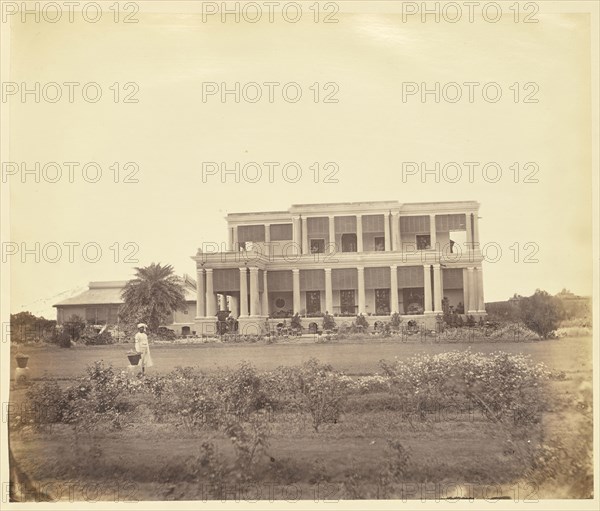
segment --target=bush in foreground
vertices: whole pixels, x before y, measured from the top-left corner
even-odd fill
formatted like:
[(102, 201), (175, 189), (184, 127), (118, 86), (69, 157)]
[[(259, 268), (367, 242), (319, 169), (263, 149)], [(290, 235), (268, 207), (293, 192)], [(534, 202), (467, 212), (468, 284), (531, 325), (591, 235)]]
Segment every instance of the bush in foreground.
[(382, 361), (381, 366), (392, 382), (393, 389), (408, 403), (415, 407), (425, 406), (429, 408), (443, 406), (474, 407), (495, 423), (508, 419), (518, 423), (535, 422), (539, 420), (539, 413), (543, 408), (545, 400), (543, 382), (551, 377), (550, 371), (542, 364), (534, 364), (526, 355), (497, 352), (489, 354), (475, 353), (468, 350), (448, 352), (434, 355), (419, 355), (406, 360), (390, 362)]

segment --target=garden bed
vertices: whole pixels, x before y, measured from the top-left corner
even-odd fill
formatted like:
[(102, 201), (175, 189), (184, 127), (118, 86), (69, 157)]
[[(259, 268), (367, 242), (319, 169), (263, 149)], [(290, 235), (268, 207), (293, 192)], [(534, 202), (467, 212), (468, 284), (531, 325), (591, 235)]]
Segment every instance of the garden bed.
[(209, 373), (190, 368), (138, 380), (98, 362), (76, 381), (58, 386), (51, 381), (29, 388), (30, 413), (10, 414), (11, 447), (19, 467), (34, 480), (75, 481), (89, 483), (129, 482), (138, 499), (220, 498), (215, 483), (256, 485), (277, 484), (279, 489), (297, 487), (294, 499), (313, 499), (324, 492), (338, 498), (419, 498), (418, 494), (405, 494), (416, 484), (457, 482), (496, 486), (500, 498), (516, 483), (539, 484), (560, 464), (582, 472), (577, 479), (585, 481), (585, 463), (578, 465), (557, 454), (547, 437), (554, 427), (553, 416), (565, 413), (571, 399), (559, 400), (551, 389), (570, 384), (562, 372), (556, 373), (522, 355), (505, 353), (478, 353), (469, 350), (425, 355), (382, 363), (378, 374), (351, 377), (313, 359), (299, 366), (284, 366), (261, 372), (248, 364)]

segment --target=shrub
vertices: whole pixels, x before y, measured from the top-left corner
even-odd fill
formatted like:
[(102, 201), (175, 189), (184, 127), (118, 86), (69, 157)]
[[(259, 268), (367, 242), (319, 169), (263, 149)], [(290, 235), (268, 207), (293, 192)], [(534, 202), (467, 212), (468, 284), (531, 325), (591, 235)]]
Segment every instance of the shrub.
[(522, 324), (517, 322), (517, 323), (505, 325), (496, 329), (490, 331), (489, 336), (490, 339), (509, 339), (514, 341), (518, 341), (539, 340), (539, 335), (532, 331)]
[(80, 339), (87, 345), (103, 345), (112, 344), (114, 341), (112, 334), (107, 330), (105, 330), (99, 333), (92, 332), (88, 332), (86, 328), (86, 331), (82, 335)]
[(233, 445), (236, 457), (234, 473), (239, 480), (248, 480), (253, 477), (254, 467), (259, 458), (264, 456), (268, 447), (268, 435), (269, 431), (268, 424), (264, 417), (254, 415), (249, 422), (242, 422), (235, 420), (230, 420), (224, 428), (226, 433)]
[(374, 325), (374, 327), (375, 331), (384, 337), (390, 337), (392, 332), (392, 327), (390, 322), (376, 321)]
[(120, 428), (124, 426), (129, 417), (129, 413), (136, 408), (138, 402), (127, 399), (127, 394), (138, 390), (143, 384), (140, 380), (129, 381), (124, 373), (116, 373), (110, 365), (106, 366), (102, 361), (97, 361), (86, 368), (86, 375), (80, 378), (76, 383), (65, 390), (65, 398), (67, 405), (64, 416), (64, 422), (73, 424), (78, 428), (88, 431), (108, 422), (113, 427)]
[(38, 427), (63, 421), (67, 404), (65, 400), (65, 394), (55, 381), (34, 384), (27, 392), (27, 399), (30, 410), (29, 417), (33, 422), (34, 426)]
[(290, 323), (291, 323), (291, 328), (298, 331), (302, 331), (302, 325), (300, 317), (298, 313), (297, 313), (292, 316)]
[(312, 358), (299, 367), (298, 378), (298, 384), (303, 403), (303, 408), (311, 414), (313, 427), (317, 433), (321, 424), (329, 422), (336, 423), (341, 415), (343, 403), (346, 397), (347, 384), (340, 374), (333, 371), (329, 364), (320, 364), (316, 359)]
[(542, 338), (547, 339), (552, 331), (558, 328), (560, 321), (564, 316), (564, 307), (561, 301), (557, 298), (544, 291), (538, 290), (530, 297), (522, 298), (519, 303), (520, 313), (521, 318), (527, 327), (539, 334)]
[(400, 326), (402, 322), (402, 318), (398, 312), (395, 312), (391, 315), (390, 320), (390, 324), (393, 331), (397, 331), (400, 330)]
[(333, 423), (337, 422), (342, 412), (351, 384), (351, 379), (340, 373), (335, 372), (330, 365), (319, 363), (316, 359), (312, 358), (300, 366), (285, 366), (262, 374), (261, 378), (265, 392), (268, 397), (271, 407), (275, 410), (294, 412), (305, 412), (311, 415), (313, 428), (318, 432), (320, 426), (324, 423)]
[(323, 317), (322, 329), (325, 331), (329, 330), (333, 330), (336, 326), (335, 320), (334, 319), (332, 315), (328, 313), (326, 313)]
[(56, 329), (56, 330), (51, 340), (60, 347), (65, 348), (70, 348), (72, 344), (71, 339), (71, 335), (68, 331), (61, 327)]
[(556, 330), (556, 336), (560, 338), (567, 337), (591, 337), (593, 333), (592, 328), (590, 327), (570, 326), (565, 327), (561, 327)]
[(504, 421), (508, 416), (517, 423), (537, 422), (538, 418), (537, 413), (544, 407), (544, 393), (543, 382), (552, 376), (543, 364), (533, 364), (528, 356), (498, 352), (488, 354), (467, 352), (455, 351), (434, 355), (420, 355), (407, 360), (390, 363), (384, 361), (380, 363), (385, 372), (391, 377), (393, 388), (413, 407), (418, 408), (424, 402), (435, 407), (443, 406), (447, 404), (464, 406), (478, 410), (488, 418), (496, 422)]
[(63, 325), (64, 329), (70, 334), (72, 341), (78, 341), (80, 338), (86, 326), (85, 322), (82, 318), (77, 315), (71, 315), (68, 319)]
[(379, 486), (382, 492), (381, 498), (389, 498), (389, 494), (392, 484), (402, 481), (407, 474), (407, 469), (410, 458), (410, 454), (400, 441), (387, 439), (387, 444), (386, 455), (379, 474)]
[(53, 342), (64, 348), (70, 348), (73, 341), (79, 341), (86, 327), (86, 324), (82, 318), (76, 315), (71, 315), (68, 320), (54, 330), (52, 341)]
[(216, 379), (218, 383), (222, 383), (221, 392), (221, 396), (228, 412), (236, 414), (244, 418), (248, 417), (250, 413), (265, 408), (267, 401), (266, 397), (261, 387), (261, 379), (252, 365), (247, 362), (242, 362), (235, 370), (224, 371), (221, 375), (217, 375)]
[(368, 321), (367, 320), (363, 314), (362, 313), (356, 316), (355, 325), (359, 328), (363, 330), (363, 331), (368, 329), (369, 325)]
[(190, 367), (184, 368), (178, 367), (163, 378), (155, 377), (150, 386), (157, 399), (151, 404), (155, 415), (159, 417), (175, 417), (180, 424), (190, 429), (207, 424), (216, 426), (222, 418), (219, 413), (223, 405), (219, 388), (215, 386), (215, 381), (204, 374), (195, 372)]
[(177, 334), (172, 330), (168, 328), (164, 327), (159, 327), (157, 330), (155, 335), (151, 335), (151, 339), (165, 340), (170, 341), (170, 340), (174, 340), (177, 338)]

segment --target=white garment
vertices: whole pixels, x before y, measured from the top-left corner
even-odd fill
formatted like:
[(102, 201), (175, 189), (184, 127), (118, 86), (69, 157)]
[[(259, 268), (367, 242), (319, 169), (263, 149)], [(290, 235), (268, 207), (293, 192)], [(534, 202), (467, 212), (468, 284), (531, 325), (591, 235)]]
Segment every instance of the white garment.
[(142, 354), (141, 359), (141, 363), (142, 367), (149, 367), (153, 366), (153, 362), (150, 354), (148, 336), (144, 333), (138, 332), (135, 336), (135, 347), (136, 351)]

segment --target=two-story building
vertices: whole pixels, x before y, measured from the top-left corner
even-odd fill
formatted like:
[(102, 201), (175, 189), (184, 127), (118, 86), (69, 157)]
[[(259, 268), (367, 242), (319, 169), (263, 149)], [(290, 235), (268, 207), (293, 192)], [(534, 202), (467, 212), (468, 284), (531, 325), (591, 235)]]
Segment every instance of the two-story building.
[(238, 320), (241, 333), (254, 333), (264, 330), (267, 320), (277, 323), (297, 312), (305, 326), (327, 311), (335, 316), (338, 323), (352, 320), (358, 314), (370, 316), (372, 320), (387, 320), (395, 312), (431, 325), (447, 306), (460, 313), (477, 316), (485, 314), (483, 291), (482, 257), (479, 245), (478, 203), (472, 201), (418, 203), (400, 203), (396, 201), (365, 202), (292, 205), (287, 211), (228, 214), (227, 221), (229, 242), (227, 248), (206, 242), (192, 258), (196, 264), (196, 314), (194, 325), (197, 333), (213, 332), (217, 311), (228, 308)]

